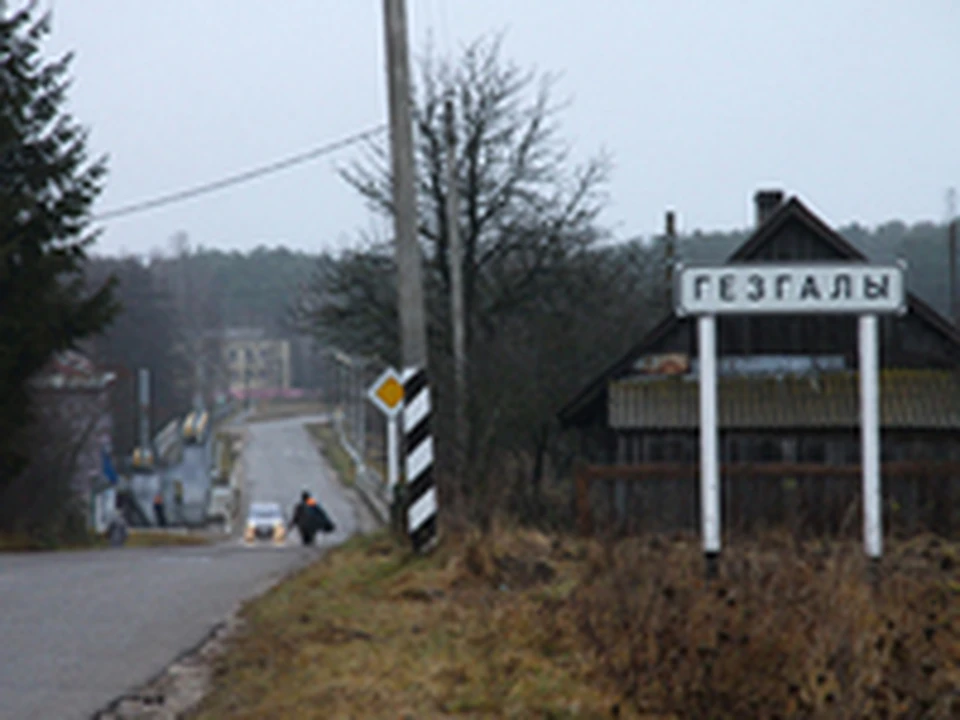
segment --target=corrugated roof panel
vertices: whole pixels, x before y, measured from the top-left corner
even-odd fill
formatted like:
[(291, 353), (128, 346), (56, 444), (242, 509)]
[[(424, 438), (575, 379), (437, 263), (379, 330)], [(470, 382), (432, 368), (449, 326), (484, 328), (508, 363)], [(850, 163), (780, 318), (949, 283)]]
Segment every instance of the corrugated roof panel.
[[(850, 372), (807, 376), (765, 377), (722, 377), (718, 379), (718, 421), (722, 428), (852, 428), (859, 425), (859, 397), (858, 374)], [(941, 429), (960, 429), (960, 378), (950, 371), (889, 369), (881, 372), (881, 423), (886, 428)], [(616, 429), (695, 429), (699, 423), (699, 385), (688, 378), (667, 377), (620, 380), (610, 383), (609, 404), (610, 426)]]

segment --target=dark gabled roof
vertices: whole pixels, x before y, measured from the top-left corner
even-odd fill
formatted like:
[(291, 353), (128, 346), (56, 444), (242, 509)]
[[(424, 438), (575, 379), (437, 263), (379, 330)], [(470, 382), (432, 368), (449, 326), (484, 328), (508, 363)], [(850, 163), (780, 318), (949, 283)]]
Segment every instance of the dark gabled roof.
[[(796, 197), (792, 197), (784, 203), (738, 248), (727, 258), (726, 262), (746, 262), (755, 258), (763, 247), (773, 240), (784, 225), (791, 221), (797, 221), (806, 226), (843, 258), (853, 261), (868, 261), (867, 257), (822, 220)], [(682, 321), (674, 313), (666, 317), (639, 342), (589, 384), (559, 411), (558, 416), (563, 426), (570, 426), (584, 410), (603, 399), (608, 381), (626, 372), (644, 351), (675, 328)], [(907, 297), (909, 310), (956, 345), (960, 355), (960, 334), (956, 327), (928, 304), (909, 291)]]

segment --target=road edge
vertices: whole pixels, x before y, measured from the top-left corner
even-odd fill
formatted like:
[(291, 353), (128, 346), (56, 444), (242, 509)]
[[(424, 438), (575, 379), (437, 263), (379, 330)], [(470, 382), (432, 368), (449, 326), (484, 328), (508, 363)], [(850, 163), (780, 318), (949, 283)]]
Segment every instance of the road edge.
[[(215, 623), (198, 642), (185, 649), (161, 670), (144, 682), (130, 688), (93, 713), (90, 720), (175, 720), (196, 709), (209, 692), (213, 664), (227, 649), (227, 642), (244, 626), (240, 616), (244, 607), (300, 573), (313, 564), (322, 561), (338, 545), (329, 545), (320, 554), (306, 553), (295, 564), (236, 605), (225, 618)], [(344, 542), (355, 535), (375, 532), (383, 526), (377, 510), (371, 506), (365, 493), (358, 488), (345, 486), (317, 447), (318, 457), (335, 480), (350, 503), (356, 515), (356, 532), (345, 538)], [(249, 439), (244, 432), (244, 447)]]

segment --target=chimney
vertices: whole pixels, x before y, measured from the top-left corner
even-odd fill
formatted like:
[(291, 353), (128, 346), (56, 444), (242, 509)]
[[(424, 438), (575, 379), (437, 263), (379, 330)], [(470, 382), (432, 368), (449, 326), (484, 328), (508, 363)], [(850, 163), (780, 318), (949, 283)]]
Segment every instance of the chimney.
[(756, 223), (757, 227), (762, 226), (777, 210), (783, 202), (784, 193), (780, 190), (761, 190), (756, 192), (754, 197), (756, 210)]
[(672, 294), (673, 272), (675, 260), (676, 242), (676, 224), (675, 212), (672, 210), (667, 210), (665, 216), (665, 236), (664, 257), (665, 283), (668, 300), (668, 306), (672, 299)]

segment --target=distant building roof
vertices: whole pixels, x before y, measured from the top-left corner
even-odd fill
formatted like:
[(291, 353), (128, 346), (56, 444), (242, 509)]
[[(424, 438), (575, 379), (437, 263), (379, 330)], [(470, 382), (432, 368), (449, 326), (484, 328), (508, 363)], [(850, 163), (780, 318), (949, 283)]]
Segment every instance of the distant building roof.
[(249, 327), (235, 327), (233, 328), (225, 328), (222, 332), (221, 337), (227, 341), (239, 341), (262, 340), (266, 339), (266, 332), (263, 328)]
[(35, 387), (57, 390), (84, 389), (103, 389), (109, 386), (116, 378), (116, 373), (99, 370), (90, 359), (81, 353), (71, 350), (55, 354), (49, 365), (34, 378), (33, 383)]

